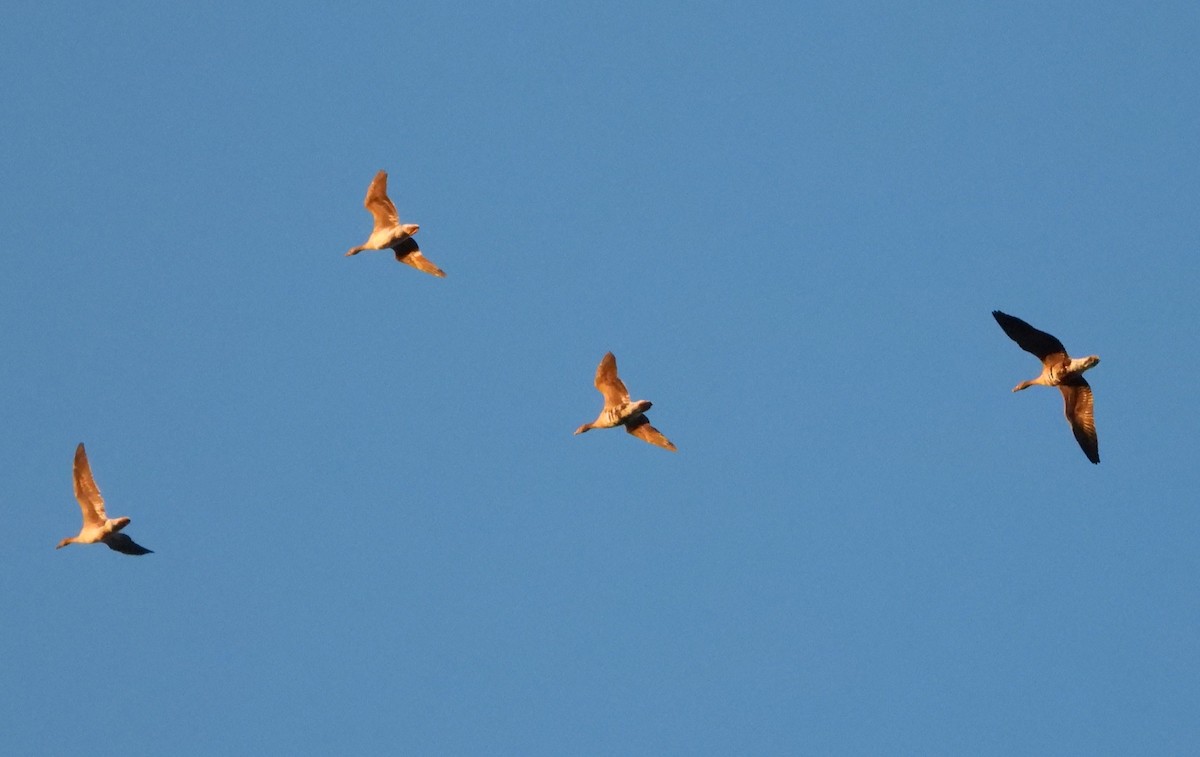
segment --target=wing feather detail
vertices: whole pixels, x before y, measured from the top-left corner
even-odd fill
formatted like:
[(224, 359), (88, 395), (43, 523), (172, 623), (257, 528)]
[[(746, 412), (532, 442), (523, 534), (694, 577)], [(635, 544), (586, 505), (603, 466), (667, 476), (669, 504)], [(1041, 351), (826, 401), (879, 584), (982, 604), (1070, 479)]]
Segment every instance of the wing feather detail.
[(629, 401), (630, 394), (618, 375), (615, 357), (612, 352), (607, 352), (598, 366), (595, 376), (594, 384), (604, 397), (606, 409), (617, 406), (624, 402)]
[(364, 207), (374, 216), (374, 231), (398, 225), (399, 219), (395, 206), (387, 194), (387, 171), (380, 170), (374, 178), (368, 189), (364, 202)]
[(397, 261), (415, 268), (420, 271), (442, 278), (446, 276), (445, 272), (422, 254), (417, 243), (413, 237), (409, 236), (395, 246), (393, 250)]
[(75, 455), (73, 469), (74, 492), (81, 509), (85, 526), (96, 526), (103, 525), (107, 519), (104, 501), (94, 480), (86, 454), (83, 442), (78, 444)]
[(1093, 410), (1094, 402), (1093, 394), (1089, 384), (1080, 376), (1074, 375), (1058, 386), (1064, 398), (1064, 413), (1071, 427), (1076, 440), (1086, 456), (1094, 464), (1099, 464), (1098, 439), (1095, 427)]
[(1043, 363), (1052, 362), (1058, 363), (1068, 358), (1064, 345), (1057, 338), (1033, 327), (1025, 321), (997, 310), (992, 313), (995, 319), (1007, 335), (1023, 349), (1039, 358)]
[(677, 451), (677, 447), (660, 432), (650, 424), (647, 418), (644, 414), (625, 422), (627, 432), (649, 443), (671, 451)]

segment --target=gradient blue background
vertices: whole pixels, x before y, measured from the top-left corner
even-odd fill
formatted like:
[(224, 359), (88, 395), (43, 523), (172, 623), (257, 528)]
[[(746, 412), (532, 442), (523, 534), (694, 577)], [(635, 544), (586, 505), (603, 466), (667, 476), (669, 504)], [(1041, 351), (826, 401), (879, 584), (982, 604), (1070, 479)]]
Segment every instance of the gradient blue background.
[[(1197, 376), (1200, 12), (1195, 3), (817, 3), (227, 4), (11, 2), (1, 25), (0, 503), (7, 532), (0, 583), (0, 731), (9, 754), (1183, 754), (1200, 742), (1200, 522), (1193, 385)], [(1104, 360), (1092, 373), (1102, 465), (1090, 466), (1071, 438), (1056, 390), (1009, 391), (1039, 369), (991, 320), (999, 307)], [(52, 548), (80, 526), (69, 475), (75, 443), (85, 441), (110, 514), (133, 517), (128, 533), (157, 553), (135, 560), (99, 547)], [(616, 431), (570, 435), (601, 408), (592, 373), (606, 349), (679, 451), (675, 456)], [(376, 170), (389, 170), (391, 195), (445, 281), (396, 264), (387, 252), (341, 257), (371, 231), (361, 198)]]

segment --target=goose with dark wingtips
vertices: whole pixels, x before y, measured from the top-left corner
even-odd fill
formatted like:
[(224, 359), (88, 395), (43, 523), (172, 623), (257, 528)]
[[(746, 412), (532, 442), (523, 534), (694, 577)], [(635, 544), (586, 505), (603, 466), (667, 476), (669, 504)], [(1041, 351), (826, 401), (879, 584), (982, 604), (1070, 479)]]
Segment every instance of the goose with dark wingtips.
[(413, 235), (419, 231), (419, 225), (411, 223), (401, 224), (395, 206), (387, 194), (387, 173), (381, 170), (377, 173), (369, 187), (363, 205), (374, 217), (374, 228), (368, 240), (362, 245), (351, 248), (345, 255), (352, 256), (366, 250), (393, 250), (396, 260), (437, 277), (445, 277), (446, 273), (421, 254)]
[(137, 544), (128, 536), (119, 532), (130, 523), (130, 517), (107, 518), (104, 501), (92, 475), (83, 443), (79, 443), (75, 454), (73, 471), (75, 496), (82, 510), (83, 524), (78, 536), (64, 538), (55, 548), (61, 548), (70, 544), (91, 544), (102, 542), (114, 550), (129, 555), (143, 555), (153, 552)]
[(1058, 386), (1064, 399), (1064, 413), (1083, 452), (1093, 464), (1099, 464), (1098, 441), (1093, 418), (1093, 392), (1082, 374), (1099, 363), (1101, 359), (1095, 355), (1074, 359), (1070, 358), (1061, 342), (1053, 336), (1037, 329), (1020, 319), (999, 311), (993, 311), (994, 318), (1009, 337), (1023, 349), (1039, 358), (1043, 366), (1041, 374), (1033, 379), (1021, 382), (1011, 391), (1016, 392), (1034, 385)]
[(671, 451), (677, 451), (676, 446), (654, 427), (650, 425), (645, 413), (653, 404), (648, 400), (631, 401), (629, 392), (619, 377), (614, 355), (609, 351), (602, 359), (596, 371), (594, 383), (604, 398), (604, 407), (595, 421), (581, 425), (574, 433), (577, 435), (595, 428), (609, 428), (624, 425), (627, 432), (649, 443)]

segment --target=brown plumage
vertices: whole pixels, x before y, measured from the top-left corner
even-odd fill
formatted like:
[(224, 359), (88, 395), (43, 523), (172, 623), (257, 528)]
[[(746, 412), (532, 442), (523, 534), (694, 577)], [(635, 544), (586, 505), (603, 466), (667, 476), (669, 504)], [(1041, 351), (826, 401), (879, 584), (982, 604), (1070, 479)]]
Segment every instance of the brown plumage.
[(153, 552), (139, 545), (120, 531), (131, 522), (127, 516), (109, 520), (106, 514), (105, 504), (91, 472), (83, 443), (79, 443), (75, 455), (73, 469), (74, 491), (82, 512), (83, 524), (78, 536), (64, 538), (55, 548), (61, 548), (73, 543), (88, 544), (102, 542), (114, 550), (128, 555), (143, 555)]
[(1008, 336), (1023, 349), (1039, 358), (1043, 365), (1042, 373), (1036, 378), (1019, 383), (1012, 391), (1020, 391), (1034, 385), (1058, 386), (1064, 400), (1064, 413), (1083, 452), (1092, 463), (1099, 464), (1098, 439), (1094, 423), (1092, 389), (1081, 373), (1100, 363), (1097, 355), (1076, 359), (1070, 358), (1063, 345), (1057, 338), (1039, 330), (1022, 320), (999, 311), (993, 311), (994, 318)]
[(647, 442), (671, 451), (677, 451), (677, 447), (648, 422), (645, 412), (653, 405), (649, 400), (631, 401), (629, 392), (618, 375), (615, 356), (609, 351), (602, 359), (595, 374), (594, 384), (604, 398), (604, 407), (595, 421), (581, 425), (574, 433), (580, 434), (595, 428), (610, 428), (620, 425), (624, 425), (628, 433)]
[(376, 175), (368, 189), (363, 205), (374, 217), (374, 228), (368, 240), (362, 245), (350, 249), (345, 256), (353, 256), (364, 250), (374, 250), (393, 249), (397, 261), (438, 277), (445, 277), (445, 273), (421, 254), (413, 235), (419, 231), (419, 224), (401, 224), (395, 206), (387, 194), (387, 173), (381, 170)]

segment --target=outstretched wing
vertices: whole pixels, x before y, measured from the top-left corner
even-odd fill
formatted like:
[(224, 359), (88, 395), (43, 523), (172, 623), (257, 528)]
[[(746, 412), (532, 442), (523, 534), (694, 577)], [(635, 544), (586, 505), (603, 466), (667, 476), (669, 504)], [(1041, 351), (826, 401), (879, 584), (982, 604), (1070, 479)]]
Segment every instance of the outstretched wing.
[(395, 246), (393, 250), (397, 261), (411, 266), (419, 270), (438, 277), (445, 277), (445, 272), (425, 257), (419, 250), (418, 244), (413, 237), (409, 236)]
[(394, 204), (387, 195), (387, 172), (382, 170), (377, 173), (369, 187), (364, 201), (364, 205), (374, 218), (374, 229), (386, 228), (397, 225), (400, 221)]
[(677, 447), (660, 432), (650, 424), (644, 413), (625, 423), (627, 432), (649, 443), (671, 451), (677, 451)]
[(612, 352), (607, 352), (600, 362), (595, 375), (594, 384), (604, 397), (606, 408), (616, 406), (630, 399), (629, 392), (617, 374), (617, 367), (615, 357)]
[(1093, 418), (1093, 394), (1089, 384), (1082, 376), (1076, 374), (1067, 378), (1059, 386), (1064, 399), (1064, 413), (1072, 429), (1074, 435), (1084, 453), (1093, 464), (1099, 464), (1098, 441)]
[(152, 553), (152, 550), (147, 549), (137, 544), (128, 536), (119, 532), (107, 535), (102, 541), (112, 549), (121, 553), (131, 555), (141, 555)]
[(1066, 357), (1066, 350), (1062, 343), (1055, 337), (1033, 327), (1025, 321), (997, 310), (992, 312), (995, 319), (1008, 336), (1024, 350), (1036, 356), (1046, 364), (1051, 357), (1056, 363)]
[(79, 443), (75, 455), (73, 468), (74, 488), (75, 496), (81, 508), (85, 526), (94, 526), (103, 525), (107, 518), (104, 502), (92, 474), (83, 443)]

